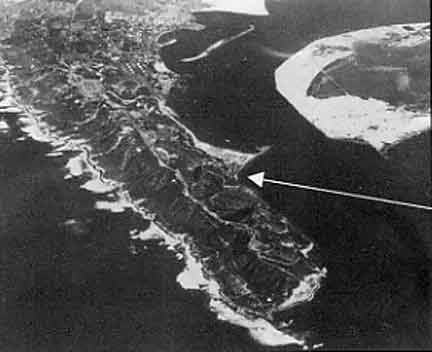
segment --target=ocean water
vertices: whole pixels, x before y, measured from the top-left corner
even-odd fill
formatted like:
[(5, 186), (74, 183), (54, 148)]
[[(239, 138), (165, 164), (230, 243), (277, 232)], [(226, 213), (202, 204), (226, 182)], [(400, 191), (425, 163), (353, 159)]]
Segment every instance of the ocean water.
[[(303, 347), (295, 337), (278, 331), (265, 321), (236, 314), (221, 302), (218, 287), (203, 276), (200, 266), (192, 257), (181, 235), (169, 234), (152, 221), (153, 214), (137, 207), (119, 185), (103, 178), (103, 172), (91, 159), (91, 153), (81, 141), (72, 140), (32, 117), (32, 112), (10, 104), (11, 94), (4, 88), (0, 93), (0, 203), (1, 275), (0, 351), (158, 351), (162, 352), (183, 351), (287, 351)], [(329, 275), (312, 301), (280, 313), (281, 321), (294, 321), (314, 348), (403, 347), (421, 348), (427, 346), (430, 335), (429, 313), (430, 305), (429, 293), (430, 271), (420, 243), (415, 243), (415, 229), (396, 213), (348, 200), (343, 201), (317, 196), (305, 201), (303, 194), (290, 190), (281, 190), (277, 199), (272, 200), (275, 211), (289, 210), (295, 220), (318, 244)], [(240, 102), (233, 97), (227, 102), (240, 108), (236, 120), (223, 115), (223, 104), (230, 93), (216, 88), (217, 97), (209, 105), (201, 87), (192, 86), (187, 93), (173, 91), (167, 101), (180, 113), (181, 123), (191, 130), (193, 142), (205, 143), (206, 152), (221, 151), (215, 145), (256, 153), (264, 144), (280, 143), (281, 154), (275, 153), (274, 160), (280, 163), (288, 149), (292, 149), (290, 167), (307, 182), (316, 180), (302, 167), (312, 160), (319, 160), (328, 179), (338, 186), (351, 186), (354, 162), (370, 156), (367, 150), (360, 153), (357, 147), (322, 142), (320, 134), (314, 131), (279, 98), (258, 100), (253, 97)], [(348, 155), (341, 168), (331, 157), (335, 155)], [(327, 148), (324, 155), (310, 140)], [(296, 136), (300, 131), (305, 134), (302, 143)]]

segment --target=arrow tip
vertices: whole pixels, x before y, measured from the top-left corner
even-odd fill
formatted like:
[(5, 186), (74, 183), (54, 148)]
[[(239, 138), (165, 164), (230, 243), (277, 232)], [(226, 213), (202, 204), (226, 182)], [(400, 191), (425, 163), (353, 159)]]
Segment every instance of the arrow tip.
[(248, 179), (254, 183), (261, 188), (263, 187), (265, 172), (262, 172), (258, 173), (248, 176)]

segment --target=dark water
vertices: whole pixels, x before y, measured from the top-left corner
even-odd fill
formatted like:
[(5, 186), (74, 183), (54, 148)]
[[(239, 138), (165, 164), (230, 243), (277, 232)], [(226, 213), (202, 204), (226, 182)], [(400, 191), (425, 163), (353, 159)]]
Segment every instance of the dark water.
[(65, 180), (66, 171), (65, 166), (74, 153), (66, 153), (61, 156), (46, 156), (53, 149), (50, 145), (34, 141), (21, 133), (15, 124), (17, 116), (12, 114), (1, 114), (0, 119), (8, 121), (9, 129), (0, 135), (0, 225), (1, 269), (0, 284), (1, 300), (0, 323), (0, 350), (5, 352), (34, 351), (147, 351), (153, 352), (190, 351), (258, 351), (265, 350), (254, 343), (245, 330), (217, 320), (215, 314), (209, 312), (207, 296), (197, 291), (186, 291), (175, 281), (185, 264), (158, 242), (135, 241), (130, 239), (130, 230), (145, 229), (149, 224), (130, 210), (118, 213), (94, 209), (95, 201), (107, 199), (105, 195), (97, 195), (81, 188), (86, 179), (81, 177)]
[[(184, 262), (160, 243), (130, 240), (130, 231), (146, 229), (150, 224), (131, 210), (115, 213), (95, 208), (95, 202), (109, 199), (109, 195), (95, 194), (80, 187), (89, 179), (81, 176), (65, 180), (67, 163), (75, 154), (69, 151), (56, 156), (46, 154), (53, 150), (50, 145), (34, 141), (20, 132), (16, 114), (2, 114), (0, 118), (8, 122), (9, 130), (0, 126), (0, 174), (1, 278), (0, 351), (233, 351), (288, 351), (292, 345), (274, 349), (257, 345), (246, 330), (221, 321), (209, 310), (209, 298), (200, 291), (185, 291), (176, 280), (184, 268)], [(318, 243), (329, 276), (313, 301), (280, 314), (283, 321), (293, 320), (325, 347), (342, 348), (376, 347), (421, 348), (431, 346), (430, 301), (430, 264), (412, 219), (392, 209), (278, 188), (267, 187), (262, 194), (275, 210), (282, 211)], [(205, 89), (194, 81), (187, 92), (172, 90), (168, 102), (181, 116), (181, 120), (201, 139), (210, 143), (254, 152), (261, 145), (273, 145), (273, 149), (246, 169), (246, 174), (263, 170), (282, 170), (281, 179), (288, 175), (302, 182), (351, 190), (364, 185), (384, 189), (388, 168), (367, 149), (357, 144), (347, 145), (330, 141), (309, 124), (266, 84), (253, 95), (248, 89), (242, 90), (244, 82), (224, 82), (219, 86)], [(413, 214), (424, 220), (424, 214)]]

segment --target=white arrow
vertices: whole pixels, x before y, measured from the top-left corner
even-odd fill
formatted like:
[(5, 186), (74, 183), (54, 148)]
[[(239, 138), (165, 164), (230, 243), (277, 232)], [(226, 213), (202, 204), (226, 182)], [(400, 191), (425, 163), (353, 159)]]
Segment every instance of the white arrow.
[(248, 179), (261, 188), (263, 187), (264, 182), (285, 186), (307, 190), (312, 191), (319, 192), (336, 195), (353, 198), (366, 200), (390, 204), (395, 205), (408, 207), (426, 210), (432, 210), (431, 206), (422, 205), (418, 204), (394, 200), (371, 196), (353, 193), (310, 186), (294, 183), (279, 181), (265, 178), (265, 172), (261, 172), (248, 176)]

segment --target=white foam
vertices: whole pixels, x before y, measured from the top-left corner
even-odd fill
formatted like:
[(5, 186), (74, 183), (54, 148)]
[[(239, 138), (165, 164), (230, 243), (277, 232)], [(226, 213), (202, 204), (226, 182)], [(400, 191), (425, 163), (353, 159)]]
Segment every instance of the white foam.
[(4, 106), (0, 106), (0, 112), (7, 113), (20, 113), (21, 111), (21, 110), (15, 107), (8, 105), (2, 105)]
[(251, 337), (256, 341), (263, 345), (275, 347), (280, 346), (292, 345), (305, 346), (305, 341), (300, 337), (296, 337), (290, 334), (281, 331), (277, 329), (270, 323), (266, 320), (262, 318), (252, 319), (246, 319), (221, 302), (214, 299), (211, 303), (213, 310), (216, 311), (220, 320), (225, 320), (235, 325), (243, 327), (248, 329)]
[(193, 290), (206, 290), (210, 298), (210, 309), (217, 314), (218, 319), (248, 329), (251, 337), (262, 345), (271, 346), (297, 345), (304, 346), (306, 342), (299, 337), (294, 336), (294, 334), (281, 331), (276, 328), (268, 321), (262, 318), (254, 318), (248, 317), (234, 310), (225, 303), (222, 296), (220, 287), (216, 281), (210, 280), (204, 276), (204, 271), (202, 265), (190, 253), (190, 247), (186, 246), (185, 249), (186, 253), (185, 258), (185, 269), (177, 276), (177, 280), (184, 289)]
[(84, 159), (83, 159), (82, 155), (78, 155), (78, 156), (72, 158), (67, 162), (66, 166), (65, 166), (68, 171), (68, 175), (65, 176), (65, 180), (66, 179), (73, 177), (77, 177), (83, 175), (88, 168)]
[(112, 212), (113, 213), (121, 213), (128, 209), (129, 208), (131, 208), (131, 206), (128, 202), (120, 200), (116, 200), (111, 202), (109, 201), (96, 201), (95, 206), (96, 209), (101, 210), (107, 210)]
[(131, 238), (135, 240), (149, 241), (150, 240), (159, 240), (164, 239), (165, 235), (165, 232), (158, 226), (153, 222), (151, 222), (149, 226), (146, 230), (142, 231), (136, 231), (136, 230), (131, 232)]
[(90, 191), (90, 192), (102, 194), (111, 192), (115, 190), (115, 185), (110, 183), (108, 183), (103, 180), (99, 179), (93, 179), (86, 182), (82, 185), (81, 184), (80, 188)]
[(278, 307), (280, 311), (286, 310), (300, 303), (311, 301), (314, 297), (316, 292), (320, 287), (320, 283), (327, 273), (327, 271), (325, 268), (318, 272), (314, 273), (307, 276), (300, 282), (299, 286), (294, 289), (288, 299)]
[(6, 121), (4, 121), (0, 120), (0, 133), (6, 133), (8, 132), (10, 128)]
[(313, 242), (311, 242), (308, 246), (301, 250), (300, 251), (306, 258), (310, 257), (308, 256), (309, 254), (314, 248), (315, 247)]

